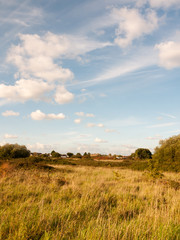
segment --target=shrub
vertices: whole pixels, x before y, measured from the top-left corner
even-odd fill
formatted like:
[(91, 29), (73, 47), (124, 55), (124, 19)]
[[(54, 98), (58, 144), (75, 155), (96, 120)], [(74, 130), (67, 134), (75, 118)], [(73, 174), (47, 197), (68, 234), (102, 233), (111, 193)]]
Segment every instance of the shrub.
[(142, 148), (138, 148), (135, 152), (134, 157), (137, 159), (142, 159), (140, 160), (145, 159), (151, 159), (152, 158), (152, 154), (149, 149)]
[(6, 144), (0, 147), (0, 158), (25, 158), (30, 156), (30, 152), (26, 147), (25, 145), (11, 144)]
[(180, 169), (180, 135), (177, 135), (164, 140), (160, 140), (159, 144), (161, 145), (157, 147), (156, 146), (155, 151), (153, 156), (153, 160), (155, 164), (156, 164), (158, 168), (167, 171), (167, 170), (174, 171), (179, 171)]

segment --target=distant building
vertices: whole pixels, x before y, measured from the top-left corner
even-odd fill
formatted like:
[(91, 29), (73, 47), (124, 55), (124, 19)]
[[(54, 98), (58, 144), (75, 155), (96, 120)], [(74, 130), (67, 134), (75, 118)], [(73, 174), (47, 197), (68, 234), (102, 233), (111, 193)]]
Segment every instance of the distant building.
[(41, 153), (35, 152), (31, 152), (30, 156), (41, 156), (43, 154)]

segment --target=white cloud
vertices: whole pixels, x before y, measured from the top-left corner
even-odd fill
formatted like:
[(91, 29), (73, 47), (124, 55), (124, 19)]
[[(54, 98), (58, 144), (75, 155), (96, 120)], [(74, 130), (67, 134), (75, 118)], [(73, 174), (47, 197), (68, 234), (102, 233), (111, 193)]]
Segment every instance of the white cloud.
[(180, 129), (176, 129), (178, 130), (168, 131), (168, 133), (180, 133)]
[(17, 139), (19, 137), (17, 135), (5, 134), (4, 137), (6, 139)]
[(62, 113), (57, 114), (49, 113), (51, 114), (46, 114), (40, 111), (41, 110), (36, 110), (36, 111), (31, 113), (30, 115), (33, 120), (45, 120), (43, 119), (52, 120), (60, 120), (65, 118), (65, 115)]
[(77, 150), (76, 151), (83, 153), (85, 152), (96, 153), (100, 152), (101, 150), (98, 144), (86, 144), (82, 143), (84, 144), (78, 143)]
[(94, 141), (94, 142), (99, 143), (107, 143), (107, 141), (96, 137)]
[(56, 59), (63, 58), (73, 58), (90, 51), (94, 50), (98, 48), (102, 48), (109, 45), (109, 43), (103, 43), (88, 39), (84, 37), (73, 36), (67, 35), (57, 35), (49, 32), (43, 36), (40, 36), (36, 34), (32, 35), (28, 34), (20, 34), (19, 37), (21, 42), (22, 43), (16, 46), (14, 44), (10, 49), (8, 54), (7, 61), (13, 63), (18, 69), (19, 73), (21, 77), (28, 76), (32, 76), (36, 78), (41, 78), (47, 81), (61, 81), (71, 80), (73, 77), (73, 73), (68, 69), (63, 68), (55, 62)]
[[(42, 20), (44, 15), (43, 12), (42, 8), (38, 8), (33, 6), (33, 5), (28, 3), (28, 1), (21, 3), (23, 2), (9, 0), (8, 3), (5, 1), (0, 0), (1, 7), (0, 12), (0, 21), (1, 23), (10, 25), (13, 29), (14, 34), (15, 33), (15, 29), (18, 29), (19, 33), (21, 30), (21, 26), (24, 30), (24, 27), (28, 27), (31, 26), (31, 27), (35, 24), (42, 24)], [(5, 35), (9, 36), (9, 27), (8, 27)]]
[(125, 148), (125, 149), (134, 150), (138, 147), (135, 146), (130, 144), (125, 144), (121, 146)]
[(45, 146), (46, 145), (39, 143), (37, 143), (32, 145), (28, 144), (28, 148), (32, 149), (32, 148), (37, 150), (38, 149), (39, 150), (41, 150), (39, 149), (44, 150)]
[(89, 123), (88, 122), (87, 127), (91, 128), (89, 127), (96, 127), (103, 128), (105, 126), (101, 123), (97, 124), (93, 123)]
[(73, 121), (77, 124), (80, 124), (81, 123), (81, 119), (76, 119)]
[(21, 41), (21, 45), (13, 46), (11, 47), (8, 54), (7, 61), (15, 65), (18, 69), (20, 77), (29, 77), (40, 78), (50, 82), (55, 81), (64, 81), (73, 78), (73, 73), (68, 69), (64, 69), (53, 61), (58, 58), (61, 52), (65, 47), (65, 43), (61, 45), (61, 42), (58, 42), (58, 37), (48, 32), (43, 38), (38, 35), (26, 35), (20, 34), (19, 36)]
[(86, 113), (83, 112), (77, 112), (74, 114), (80, 117), (85, 117), (83, 116), (90, 117), (95, 117), (95, 115), (91, 113), (84, 114)]
[(85, 115), (84, 112), (77, 112), (74, 114), (80, 117), (83, 117)]
[(105, 132), (109, 133), (116, 132), (116, 130), (112, 129), (105, 129)]
[(53, 147), (52, 145), (45, 144), (37, 142), (38, 143), (31, 144), (27, 144), (27, 148), (31, 150), (33, 153), (33, 151), (36, 152), (44, 152), (42, 153), (46, 152), (47, 153), (52, 151)]
[(100, 138), (96, 138), (95, 137), (94, 142), (99, 143), (107, 143), (107, 141)]
[(121, 154), (123, 153), (124, 155), (128, 155), (134, 152), (138, 147), (135, 146), (131, 144), (125, 144), (121, 145), (121, 149), (120, 147), (122, 153)]
[(165, 127), (172, 126), (178, 123), (175, 122), (169, 122), (171, 123), (166, 123), (158, 124), (146, 127), (149, 128), (158, 128)]
[(93, 127), (95, 127), (97, 125), (93, 123), (88, 123), (87, 126), (88, 128)]
[(41, 80), (29, 79), (30, 80), (21, 79), (17, 81), (16, 80), (15, 85), (10, 85), (0, 84), (0, 98), (6, 99), (8, 101), (14, 101), (25, 102), (25, 101), (33, 99), (34, 100), (41, 100), (45, 98), (45, 94), (53, 89), (53, 86), (48, 84), (48, 83)]
[(142, 125), (146, 124), (146, 123), (142, 121), (142, 120), (132, 116), (133, 117), (128, 117), (124, 119), (114, 119), (110, 121), (108, 121), (108, 125), (111, 126), (113, 126), (117, 128), (120, 127), (135, 126)]
[(58, 86), (56, 89), (55, 97), (55, 101), (60, 104), (68, 103), (72, 101), (74, 99), (74, 95), (70, 92), (66, 90), (64, 86)]
[(104, 126), (104, 124), (100, 123), (96, 125), (98, 126), (97, 127), (103, 128)]
[(107, 95), (103, 93), (102, 92), (99, 96), (103, 98), (108, 96)]
[(172, 6), (174, 6), (179, 7), (180, 3), (180, 0), (168, 0), (170, 1), (166, 0), (149, 0), (151, 6), (155, 8), (159, 8), (163, 7), (164, 8), (168, 8)]
[(94, 114), (90, 113), (88, 113), (87, 112), (86, 117), (95, 117)]
[(137, 39), (143, 36), (144, 35), (149, 34), (155, 30), (158, 26), (158, 19), (155, 11), (149, 9), (146, 11), (146, 15), (144, 16), (137, 10), (139, 9), (129, 9), (125, 7), (120, 9), (114, 8), (112, 12), (112, 16), (114, 17), (117, 22), (119, 26), (116, 30), (116, 34), (115, 43), (119, 45), (119, 46), (123, 48), (128, 46), (129, 44), (130, 46), (133, 41), (133, 40)]
[(159, 135), (157, 135), (153, 137), (150, 136), (145, 139), (149, 140), (159, 140), (163, 137)]
[(86, 89), (82, 88), (84, 89), (81, 89), (81, 92), (86, 92)]
[(171, 1), (163, 0), (137, 0), (136, 3), (137, 7), (142, 7), (148, 3), (152, 8), (162, 8), (166, 9), (171, 7), (175, 7), (179, 8), (180, 4), (180, 0), (169, 0)]
[(3, 111), (2, 116), (6, 117), (11, 116), (19, 116), (20, 115), (19, 112), (15, 112), (11, 110), (8, 110), (4, 112)]
[(155, 48), (159, 50), (159, 62), (160, 66), (165, 67), (167, 69), (172, 69), (178, 67), (180, 67), (180, 42), (168, 41), (170, 42), (164, 42), (156, 45)]
[(172, 119), (176, 119), (176, 116), (170, 114), (162, 113), (160, 114), (164, 116)]
[(49, 119), (55, 119), (60, 120), (61, 119), (65, 119), (65, 115), (62, 113), (56, 114), (50, 113), (52, 114), (47, 114), (46, 118)]
[(66, 35), (57, 35), (49, 32), (42, 36), (27, 34), (19, 34), (20, 43), (17, 45), (12, 45), (8, 52), (7, 58), (7, 62), (11, 63), (17, 67), (17, 71), (14, 75), (17, 80), (14, 85), (10, 85), (0, 84), (0, 98), (4, 98), (8, 101), (19, 101), (23, 102), (30, 99), (37, 100), (44, 100), (44, 94), (48, 92), (52, 93), (52, 90), (56, 89), (55, 97), (55, 101), (60, 104), (71, 102), (75, 96), (66, 90), (64, 86), (66, 81), (72, 80), (74, 76), (70, 69), (64, 68), (61, 66), (60, 59), (69, 58), (75, 58), (80, 55), (86, 54), (88, 52), (96, 49), (105, 47), (111, 44), (107, 42), (104, 43), (92, 40), (85, 37)]

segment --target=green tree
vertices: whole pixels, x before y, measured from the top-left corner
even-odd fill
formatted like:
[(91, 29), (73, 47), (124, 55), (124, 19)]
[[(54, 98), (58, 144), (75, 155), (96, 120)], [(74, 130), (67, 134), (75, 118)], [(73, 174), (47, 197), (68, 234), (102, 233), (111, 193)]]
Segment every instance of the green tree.
[(67, 156), (70, 158), (74, 156), (74, 154), (70, 152), (69, 152), (68, 151)]
[(152, 158), (152, 154), (150, 150), (145, 148), (139, 148), (135, 151), (135, 155), (134, 155), (136, 159), (142, 159), (140, 160), (145, 159), (151, 159)]
[(153, 157), (154, 160), (158, 161), (159, 164), (162, 164), (166, 162), (170, 163), (179, 162), (180, 162), (180, 133), (179, 135), (168, 138), (169, 139), (161, 140), (159, 142), (159, 146), (155, 148), (155, 151)]
[(86, 151), (83, 155), (84, 159), (85, 158), (87, 157), (87, 153)]
[(79, 153), (77, 153), (76, 156), (76, 158), (82, 158), (82, 155)]
[(54, 149), (51, 153), (51, 155), (53, 158), (57, 158), (61, 157), (61, 154), (57, 152), (55, 152)]
[(91, 159), (91, 154), (86, 152), (83, 154), (83, 158), (90, 159)]
[(25, 158), (30, 156), (30, 152), (26, 147), (25, 145), (11, 144), (6, 144), (0, 147), (0, 158)]

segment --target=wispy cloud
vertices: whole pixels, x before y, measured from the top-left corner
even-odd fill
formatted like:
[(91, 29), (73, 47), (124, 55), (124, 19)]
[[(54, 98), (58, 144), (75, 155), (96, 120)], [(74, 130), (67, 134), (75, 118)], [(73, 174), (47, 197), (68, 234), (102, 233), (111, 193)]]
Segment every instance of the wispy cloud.
[(172, 119), (176, 119), (176, 116), (170, 114), (162, 113), (161, 114), (161, 115)]
[[(115, 66), (107, 66), (105, 71), (101, 73), (96, 77), (92, 79), (81, 82), (74, 83), (68, 85), (75, 85), (90, 86), (105, 82), (103, 81), (106, 81), (120, 77), (140, 70), (151, 66), (156, 65), (157, 61), (157, 56), (152, 47), (147, 49), (141, 49), (141, 51), (135, 56), (130, 56), (130, 58), (129, 59), (119, 63), (118, 66), (116, 62)], [(151, 51), (151, 56), (147, 58), (146, 56), (145, 58), (144, 52), (148, 52)]]
[(77, 112), (74, 114), (80, 117), (83, 117), (85, 115), (84, 112)]
[(94, 127), (97, 125), (94, 123), (87, 123), (87, 125), (85, 125), (89, 128)]
[(113, 129), (107, 129), (109, 128), (105, 129), (105, 132), (108, 133), (119, 133), (117, 130)]
[(97, 136), (94, 141), (94, 142), (99, 143), (107, 143), (107, 141), (99, 138)]
[(95, 115), (91, 113), (87, 113), (86, 116), (87, 117), (95, 117)]
[(104, 126), (104, 124), (100, 123), (99, 124), (91, 123), (87, 123), (87, 125), (86, 125), (88, 128), (95, 127), (103, 128)]
[(178, 133), (176, 134), (180, 133), (180, 129), (176, 129), (178, 130), (169, 131), (166, 133)]
[(19, 137), (17, 135), (7, 134), (5, 134), (4, 137), (6, 139), (17, 139)]
[(6, 117), (13, 116), (18, 116), (21, 114), (19, 112), (15, 112), (11, 110), (8, 110), (4, 112), (3, 111), (2, 116)]
[(171, 122), (169, 123), (155, 124), (156, 125), (147, 126), (147, 128), (160, 128), (172, 126), (178, 124), (175, 122)]
[(149, 140), (159, 140), (163, 137), (159, 135), (157, 135), (152, 137), (150, 136), (145, 139)]
[(122, 119), (111, 120), (107, 122), (107, 125), (117, 127), (115, 128), (121, 127), (136, 126), (141, 125), (145, 125), (146, 123), (146, 122), (136, 117), (132, 117), (134, 116), (130, 117), (129, 117)]

